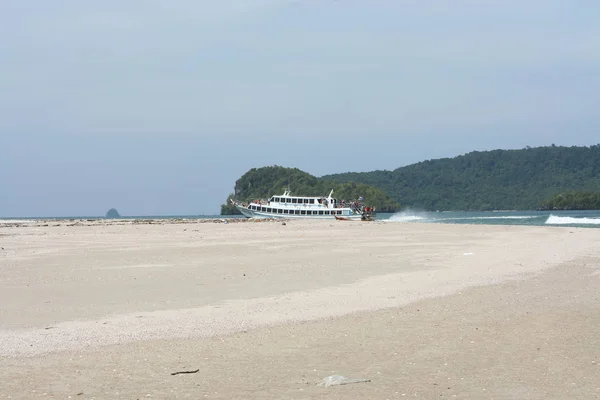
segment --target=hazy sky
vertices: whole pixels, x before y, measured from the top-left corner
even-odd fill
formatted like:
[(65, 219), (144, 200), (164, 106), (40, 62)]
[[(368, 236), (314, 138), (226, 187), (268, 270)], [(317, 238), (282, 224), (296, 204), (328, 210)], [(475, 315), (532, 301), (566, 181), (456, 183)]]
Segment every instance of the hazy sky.
[(102, 215), (113, 206), (124, 215), (214, 214), (233, 188), (235, 180), (250, 168), (276, 164), (297, 167), (313, 174), (395, 168), (418, 161), (487, 149), (547, 145), (588, 145), (600, 143), (600, 3), (596, 0), (452, 0), (312, 0), (298, 1), (272, 0), (102, 0), (0, 0), (0, 216), (43, 216)]

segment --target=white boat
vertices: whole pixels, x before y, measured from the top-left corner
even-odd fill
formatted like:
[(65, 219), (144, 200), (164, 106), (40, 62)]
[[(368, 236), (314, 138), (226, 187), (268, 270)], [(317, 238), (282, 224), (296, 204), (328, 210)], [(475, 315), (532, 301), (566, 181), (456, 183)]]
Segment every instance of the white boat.
[(295, 196), (291, 195), (288, 189), (281, 195), (276, 195), (271, 197), (267, 200), (255, 200), (249, 203), (241, 203), (231, 200), (232, 204), (247, 218), (289, 218), (318, 219), (358, 220), (367, 221), (375, 220), (375, 213), (374, 208), (366, 206), (358, 201), (353, 201), (348, 203), (344, 201), (340, 202), (336, 199), (332, 197), (333, 189), (327, 197)]

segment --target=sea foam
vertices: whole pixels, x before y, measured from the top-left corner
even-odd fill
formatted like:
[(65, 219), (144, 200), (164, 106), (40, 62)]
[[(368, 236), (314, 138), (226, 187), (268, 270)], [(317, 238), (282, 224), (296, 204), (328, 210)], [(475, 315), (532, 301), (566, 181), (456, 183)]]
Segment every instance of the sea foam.
[(406, 210), (408, 211), (406, 211), (400, 212), (393, 215), (386, 221), (390, 222), (409, 222), (422, 221), (427, 219), (427, 218), (415, 212)]
[(569, 217), (565, 217), (550, 215), (544, 224), (553, 225), (583, 225), (581, 224), (589, 225), (600, 225), (600, 218), (589, 218), (581, 217), (583, 218)]

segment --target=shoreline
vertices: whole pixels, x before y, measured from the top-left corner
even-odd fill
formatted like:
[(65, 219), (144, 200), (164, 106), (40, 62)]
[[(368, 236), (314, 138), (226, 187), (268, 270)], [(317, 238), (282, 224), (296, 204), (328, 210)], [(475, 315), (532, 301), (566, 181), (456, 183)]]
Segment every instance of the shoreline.
[(229, 218), (181, 217), (168, 217), (160, 218), (132, 217), (130, 218), (124, 217), (122, 218), (52, 218), (42, 219), (38, 218), (26, 219), (0, 219), (0, 228), (46, 227), (75, 226), (102, 226), (125, 225), (159, 225), (180, 224), (213, 223), (240, 223), (249, 222), (253, 223), (266, 222), (284, 222), (289, 220), (283, 218), (279, 219), (269, 218), (254, 219), (242, 218)]
[[(600, 282), (599, 231), (582, 228), (503, 225), (404, 224), (289, 220), (286, 224), (248, 223), (144, 224), (1, 228), (0, 265), (0, 398), (43, 397), (43, 393), (66, 397), (83, 393), (94, 398), (189, 397), (232, 398), (300, 398), (343, 394), (344, 398), (401, 398), (401, 389), (424, 395), (476, 394), (465, 387), (462, 392), (441, 392), (430, 382), (447, 364), (466, 367), (464, 374), (486, 374), (486, 389), (498, 396), (509, 393), (518, 398), (552, 398), (552, 393), (567, 393), (572, 387), (548, 375), (519, 355), (531, 353), (519, 340), (553, 352), (538, 362), (565, 367), (584, 394), (597, 393), (591, 386), (600, 369), (585, 371), (585, 379), (577, 374), (582, 354), (590, 358), (599, 346), (600, 303), (596, 290)], [(319, 379), (336, 374), (373, 380), (369, 383), (336, 388), (317, 388)], [(505, 377), (520, 370), (533, 392), (511, 392), (519, 375)], [(172, 377), (170, 372), (198, 369), (200, 376)], [(542, 384), (559, 389), (541, 396)], [(475, 327), (490, 335), (475, 337)], [(484, 371), (506, 372), (496, 378)], [(521, 371), (525, 364), (535, 375)], [(505, 354), (516, 351), (515, 361)]]

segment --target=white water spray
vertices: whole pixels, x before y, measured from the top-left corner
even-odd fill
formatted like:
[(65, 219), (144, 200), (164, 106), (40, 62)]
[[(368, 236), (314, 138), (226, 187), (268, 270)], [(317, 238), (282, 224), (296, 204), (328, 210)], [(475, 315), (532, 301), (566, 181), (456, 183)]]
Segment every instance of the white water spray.
[(588, 218), (584, 217), (580, 218), (556, 216), (551, 214), (546, 221), (545, 224), (550, 225), (600, 225), (600, 218)]
[(425, 212), (414, 211), (409, 209), (393, 214), (387, 221), (390, 222), (409, 222), (424, 221), (428, 219)]

